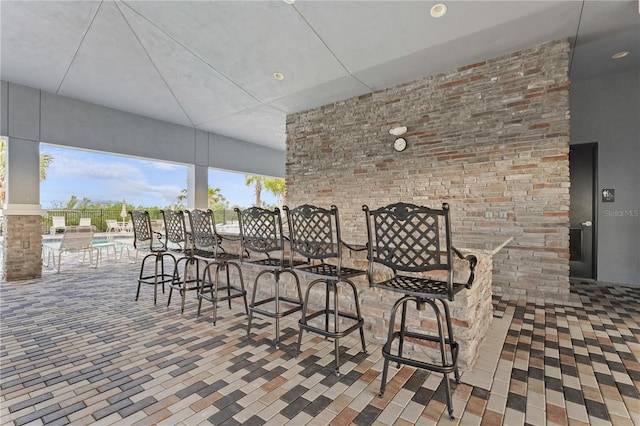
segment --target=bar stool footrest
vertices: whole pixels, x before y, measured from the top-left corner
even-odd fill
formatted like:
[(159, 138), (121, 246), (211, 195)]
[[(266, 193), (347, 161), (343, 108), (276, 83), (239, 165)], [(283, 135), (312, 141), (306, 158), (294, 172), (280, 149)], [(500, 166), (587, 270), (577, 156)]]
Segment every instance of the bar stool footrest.
[(335, 315), (335, 310), (320, 310), (305, 317), (304, 322), (299, 320), (299, 327), (304, 330), (316, 333), (329, 338), (341, 338), (346, 336), (352, 332), (363, 327), (365, 321), (353, 314), (342, 312), (338, 312), (338, 316), (356, 321), (356, 323), (344, 330), (340, 331), (329, 331), (307, 323), (310, 320), (322, 315), (330, 314), (331, 315)]
[[(236, 293), (232, 293), (231, 295), (225, 295), (221, 297), (214, 297), (215, 301), (220, 302), (229, 300), (240, 297), (246, 297), (246, 291), (240, 288), (233, 286), (226, 286), (222, 287), (218, 287), (217, 292), (229, 290)], [(200, 292), (198, 294), (198, 298), (204, 299), (213, 302), (212, 298), (210, 295)], [(210, 286), (204, 287), (209, 288)]]
[[(413, 367), (420, 368), (445, 374), (446, 373), (453, 373), (457, 367), (458, 343), (456, 342), (451, 343), (449, 338), (445, 339), (445, 346), (453, 348), (452, 353), (452, 363), (448, 363), (444, 365), (431, 363), (393, 354), (391, 352), (391, 345), (395, 340), (400, 338), (401, 331), (397, 331), (393, 333), (391, 341), (389, 341), (383, 346), (382, 351), (383, 357), (395, 362), (408, 365)], [(404, 337), (434, 342), (440, 344), (440, 340), (438, 336), (428, 335), (420, 333), (404, 331)]]
[(295, 305), (295, 306), (285, 311), (278, 313), (272, 311), (268, 311), (263, 309), (257, 308), (257, 306), (276, 301), (276, 296), (271, 298), (264, 299), (254, 303), (253, 306), (249, 306), (249, 311), (253, 313), (257, 313), (267, 317), (274, 318), (281, 318), (299, 311), (302, 310), (302, 303), (298, 300), (286, 297), (281, 297), (277, 298), (277, 300)]

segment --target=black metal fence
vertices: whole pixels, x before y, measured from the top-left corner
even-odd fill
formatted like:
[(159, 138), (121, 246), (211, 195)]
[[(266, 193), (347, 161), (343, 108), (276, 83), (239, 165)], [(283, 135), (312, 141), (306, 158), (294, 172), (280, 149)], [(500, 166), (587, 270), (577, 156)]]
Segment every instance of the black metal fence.
[[(109, 210), (103, 209), (48, 209), (45, 216), (43, 216), (42, 227), (43, 234), (48, 234), (53, 223), (53, 216), (61, 216), (65, 218), (65, 226), (79, 226), (81, 218), (91, 218), (91, 225), (95, 226), (98, 232), (105, 232), (107, 228), (106, 224), (106, 220), (112, 220), (123, 221), (120, 209), (113, 209)], [(223, 225), (237, 220), (237, 214), (232, 210), (218, 210), (213, 212), (217, 224)], [(160, 209), (148, 209), (152, 221), (162, 219), (162, 214)], [(125, 219), (129, 221), (129, 215)]]

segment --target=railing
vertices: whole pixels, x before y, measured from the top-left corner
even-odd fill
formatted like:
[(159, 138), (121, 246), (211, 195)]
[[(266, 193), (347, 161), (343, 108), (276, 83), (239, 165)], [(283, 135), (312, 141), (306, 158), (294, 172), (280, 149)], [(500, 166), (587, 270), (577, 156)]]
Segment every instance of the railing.
[[(49, 234), (51, 226), (53, 226), (53, 216), (64, 216), (66, 226), (78, 226), (80, 222), (80, 218), (91, 218), (91, 225), (95, 226), (98, 232), (105, 232), (107, 228), (106, 224), (106, 220), (112, 220), (123, 221), (120, 209), (48, 209), (43, 217), (42, 226), (42, 234)], [(217, 225), (224, 225), (236, 221), (237, 217), (236, 213), (232, 210), (215, 210), (214, 215)], [(151, 220), (162, 220), (162, 215), (160, 209), (148, 209)], [(123, 220), (130, 221), (129, 215)]]

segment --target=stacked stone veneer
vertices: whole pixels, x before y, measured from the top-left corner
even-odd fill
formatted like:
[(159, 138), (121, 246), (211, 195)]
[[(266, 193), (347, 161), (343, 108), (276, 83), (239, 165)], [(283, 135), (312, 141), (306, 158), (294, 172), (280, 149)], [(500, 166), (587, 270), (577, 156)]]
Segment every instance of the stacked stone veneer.
[[(435, 206), (448, 201), (452, 210), (454, 245), (456, 236), (484, 233), (513, 237), (514, 241), (493, 258), (493, 291), (520, 295), (566, 297), (568, 293), (569, 119), (568, 42), (554, 41), (528, 49), (462, 67), (448, 72), (292, 115), (287, 116), (286, 203), (291, 206), (308, 203), (324, 206), (335, 204), (339, 207), (344, 238), (354, 242), (363, 242), (366, 234), (362, 204), (376, 207), (399, 201)], [(394, 137), (387, 132), (394, 126), (408, 126), (406, 151), (397, 154), (392, 147)], [(367, 306), (365, 315), (380, 314)]]
[(9, 215), (3, 217), (3, 226), (4, 232), (3, 245), (4, 265), (2, 273), (3, 280), (8, 281), (30, 279), (41, 277), (42, 271), (42, 217), (38, 215)]

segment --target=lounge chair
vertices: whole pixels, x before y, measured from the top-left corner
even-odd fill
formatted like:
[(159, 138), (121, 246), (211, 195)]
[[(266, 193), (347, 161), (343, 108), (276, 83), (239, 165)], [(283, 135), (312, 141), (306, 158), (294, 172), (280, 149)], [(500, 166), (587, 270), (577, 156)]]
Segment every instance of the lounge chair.
[(52, 219), (52, 225), (50, 228), (50, 233), (51, 235), (55, 235), (58, 229), (62, 229), (64, 232), (66, 228), (65, 221), (65, 217), (63, 216), (53, 216)]
[(91, 225), (91, 218), (80, 218), (80, 221), (79, 226), (84, 227), (90, 227)]
[(108, 219), (104, 222), (106, 222), (106, 232), (109, 233), (114, 232), (118, 232), (120, 231), (120, 227), (117, 220), (112, 219)]
[[(96, 261), (94, 265), (94, 252), (98, 250), (90, 245), (95, 232), (95, 227), (91, 226), (87, 227), (74, 226), (70, 226), (65, 229), (62, 239), (59, 243), (43, 243), (43, 258), (46, 257), (46, 261), (45, 266), (49, 266), (51, 260), (53, 257), (53, 266), (59, 274), (60, 270), (61, 257), (63, 253), (89, 253), (89, 262), (91, 267), (97, 267), (98, 258), (96, 255)], [(56, 262), (56, 253), (57, 255), (57, 265)]]

